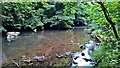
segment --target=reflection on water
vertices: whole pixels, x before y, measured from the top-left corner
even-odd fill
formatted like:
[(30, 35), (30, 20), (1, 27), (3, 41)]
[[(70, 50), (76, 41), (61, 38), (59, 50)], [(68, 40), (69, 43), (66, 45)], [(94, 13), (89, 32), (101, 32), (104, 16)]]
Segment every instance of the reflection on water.
[[(35, 52), (37, 50), (43, 46), (46, 47), (44, 46), (51, 45), (55, 45), (59, 43), (61, 44), (62, 43), (80, 43), (84, 42), (85, 37), (84, 36), (84, 29), (82, 28), (78, 29), (66, 30), (50, 30), (40, 31), (36, 33), (32, 32), (24, 32), (17, 38), (18, 39), (10, 43), (6, 41), (5, 37), (3, 37), (2, 44), (3, 42), (2, 46), (2, 50), (4, 51), (2, 51), (7, 58), (8, 59), (10, 60), (11, 59), (19, 57), (22, 55), (27, 55), (31, 56), (30, 55), (32, 56)], [(57, 43), (52, 44), (50, 43), (55, 42)]]

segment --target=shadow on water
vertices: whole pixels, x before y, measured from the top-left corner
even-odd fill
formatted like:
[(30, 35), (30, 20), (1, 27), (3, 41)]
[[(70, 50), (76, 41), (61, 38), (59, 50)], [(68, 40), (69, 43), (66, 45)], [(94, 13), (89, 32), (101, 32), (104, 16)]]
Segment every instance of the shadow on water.
[[(69, 44), (72, 43), (82, 43), (88, 40), (88, 37), (85, 37), (84, 34), (85, 34), (84, 32), (84, 28), (76, 28), (78, 29), (74, 28), (76, 29), (64, 30), (52, 30), (38, 31), (37, 33), (33, 32), (24, 32), (20, 34), (22, 35), (18, 36), (18, 37), (15, 41), (8, 43), (10, 42), (7, 42), (5, 37), (2, 37), (2, 52), (4, 56), (2, 56), (7, 58), (7, 60), (9, 60), (20, 57), (23, 55), (33, 56), (36, 55), (44, 55), (42, 54), (46, 55), (49, 54), (47, 55), (54, 54), (59, 52), (63, 53), (61, 52), (70, 51), (74, 51), (78, 50), (78, 46), (75, 45), (77, 44)], [(53, 47), (52, 48), (52, 49), (49, 48)], [(62, 49), (59, 49), (60, 48)]]

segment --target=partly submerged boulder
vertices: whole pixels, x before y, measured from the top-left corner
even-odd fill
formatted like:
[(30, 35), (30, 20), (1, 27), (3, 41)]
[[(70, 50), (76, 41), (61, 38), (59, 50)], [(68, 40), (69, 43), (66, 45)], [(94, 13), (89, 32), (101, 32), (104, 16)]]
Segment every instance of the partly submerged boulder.
[(18, 38), (16, 37), (21, 33), (19, 32), (7, 32), (7, 41), (10, 42)]

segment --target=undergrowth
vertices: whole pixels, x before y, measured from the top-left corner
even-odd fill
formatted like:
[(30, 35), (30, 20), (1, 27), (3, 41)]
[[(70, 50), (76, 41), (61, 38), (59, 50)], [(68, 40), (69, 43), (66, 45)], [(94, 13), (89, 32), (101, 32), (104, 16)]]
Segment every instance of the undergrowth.
[[(109, 67), (116, 68), (120, 67), (120, 51), (119, 53), (120, 49), (119, 51), (120, 48), (120, 44), (119, 46), (118, 41), (113, 37), (115, 36), (111, 34), (113, 33), (109, 30), (108, 29), (107, 33), (103, 31), (103, 32), (97, 34), (100, 36), (100, 40), (102, 41), (100, 45), (99, 46), (99, 51), (95, 52), (97, 51), (94, 51), (92, 56), (93, 56), (94, 59), (99, 60), (97, 63), (96, 67), (100, 68), (98, 67), (102, 68), (101, 67), (105, 68), (103, 67), (107, 68), (111, 68)], [(99, 58), (104, 57), (101, 59)]]

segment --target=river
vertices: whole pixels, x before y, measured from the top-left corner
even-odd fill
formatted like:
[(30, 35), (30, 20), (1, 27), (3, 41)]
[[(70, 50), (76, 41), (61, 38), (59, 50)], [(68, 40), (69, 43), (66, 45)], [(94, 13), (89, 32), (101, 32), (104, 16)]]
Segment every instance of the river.
[(78, 45), (79, 45), (85, 42), (86, 40), (87, 42), (89, 38), (84, 36), (85, 35), (84, 28), (73, 28), (75, 29), (63, 30), (49, 30), (39, 31), (35, 33), (36, 32), (22, 32), (15, 41), (11, 42), (7, 42), (5, 36), (2, 37), (2, 55), (3, 63), (7, 61), (11, 61), (13, 59), (18, 58), (24, 55), (30, 56), (43, 55), (47, 56), (51, 55), (55, 55), (57, 53), (63, 53), (67, 51), (75, 52), (79, 50)]

